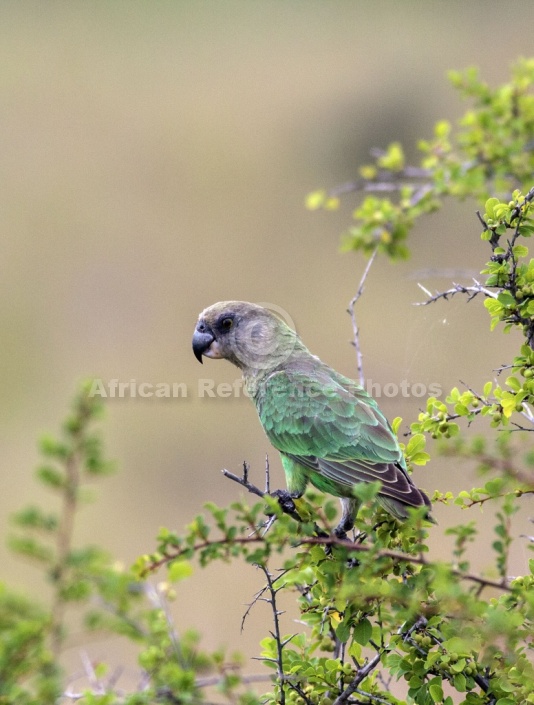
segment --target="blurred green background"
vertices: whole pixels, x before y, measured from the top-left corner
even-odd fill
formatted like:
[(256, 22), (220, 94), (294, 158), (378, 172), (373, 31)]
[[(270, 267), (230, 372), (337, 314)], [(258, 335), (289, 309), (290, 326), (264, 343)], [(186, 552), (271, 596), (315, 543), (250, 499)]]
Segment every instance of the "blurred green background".
[[(33, 478), (39, 434), (57, 429), (78, 381), (87, 377), (187, 384), (187, 399), (110, 399), (104, 434), (110, 455), (118, 460), (122, 471), (98, 486), (99, 502), (84, 509), (76, 534), (77, 542), (99, 542), (126, 564), (154, 547), (158, 527), (180, 528), (209, 500), (228, 503), (241, 489), (221, 476), (223, 466), (237, 472), (246, 458), (258, 483), (262, 482), (265, 453), (270, 452), (274, 485), (283, 486), (282, 471), (247, 398), (198, 398), (198, 378), (234, 382), (237, 372), (227, 363), (208, 361), (201, 368), (191, 353), (191, 335), (199, 311), (221, 298), (274, 303), (289, 312), (308, 347), (345, 375), (357, 375), (347, 307), (366, 263), (361, 257), (339, 252), (339, 237), (357, 200), (347, 196), (339, 213), (306, 212), (304, 196), (316, 187), (332, 187), (355, 177), (370, 150), (400, 139), (415, 160), (417, 139), (430, 136), (436, 119), (458, 117), (466, 108), (446, 81), (446, 71), (477, 64), (490, 84), (506, 81), (512, 60), (532, 53), (532, 2), (452, 1), (200, 1), (188, 2), (0, 2), (1, 357), (0, 370), (3, 489), (0, 498), (2, 534), (7, 531), (8, 515), (27, 503), (43, 500)], [(430, 288), (445, 288), (451, 279), (465, 281), (480, 270), (484, 256), (472, 202), (426, 218), (412, 234), (412, 259), (400, 265), (377, 261), (357, 309), (367, 377), (374, 382), (437, 384), (446, 389), (462, 380), (477, 388), (497, 364), (508, 361), (517, 340), (489, 334), (489, 319), (479, 305), (456, 301), (420, 308), (411, 305), (422, 298), (417, 281)], [(210, 647), (222, 642), (254, 656), (269, 616), (258, 606), (240, 635), (241, 614), (262, 580), (250, 567), (222, 566), (197, 575), (180, 587), (175, 609), (178, 628), (198, 627)], [(416, 472), (416, 481), (430, 492), (477, 484), (473, 470), (437, 460)], [(2, 543), (0, 553), (4, 580), (33, 594), (47, 596), (35, 569), (10, 556)], [(455, 508), (439, 508), (431, 539), (434, 556), (447, 551), (443, 528), (464, 518)], [(90, 655), (119, 665), (127, 660), (119, 640), (101, 639), (87, 647)], [(419, 398), (382, 398), (387, 417), (413, 418), (424, 402)], [(517, 572), (523, 568), (525, 559), (520, 543), (513, 554)], [(517, 533), (529, 533), (527, 514), (518, 521)], [(70, 654), (76, 663), (80, 644), (73, 640)]]

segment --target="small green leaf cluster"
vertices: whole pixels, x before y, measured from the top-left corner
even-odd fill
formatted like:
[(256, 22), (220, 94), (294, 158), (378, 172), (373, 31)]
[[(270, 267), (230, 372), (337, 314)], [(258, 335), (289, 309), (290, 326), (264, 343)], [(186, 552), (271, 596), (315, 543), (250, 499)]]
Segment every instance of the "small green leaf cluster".
[[(504, 332), (508, 332), (514, 327), (521, 328), (530, 346), (534, 338), (534, 293), (533, 289), (534, 277), (534, 260), (528, 260), (529, 249), (520, 242), (520, 238), (530, 237), (534, 231), (534, 212), (532, 204), (534, 189), (524, 196), (519, 190), (514, 191), (512, 200), (506, 203), (492, 197), (486, 201), (483, 219), (485, 227), (481, 237), (490, 243), (493, 254), (482, 273), (487, 275), (484, 305), (490, 314), (492, 331), (501, 321), (505, 324)], [(492, 294), (489, 288), (496, 288), (498, 293)], [(509, 238), (502, 244), (502, 238), (509, 234)]]
[(453, 85), (459, 90), (463, 97), (473, 102), (473, 107), (460, 120), (461, 131), (458, 137), (458, 144), (463, 153), (472, 164), (471, 168), (478, 174), (481, 185), (480, 194), (483, 198), (489, 183), (496, 192), (507, 192), (530, 179), (534, 170), (534, 156), (529, 146), (534, 128), (534, 96), (531, 91), (534, 80), (534, 59), (521, 59), (513, 66), (510, 82), (493, 89), (480, 79), (477, 69), (471, 68), (463, 72), (450, 72), (449, 77)]
[[(158, 546), (156, 551), (139, 557), (133, 567), (134, 573), (141, 579), (160, 565), (167, 565), (171, 561), (169, 570), (173, 579), (180, 579), (189, 573), (188, 561), (195, 557), (203, 567), (220, 560), (227, 562), (236, 557), (243, 557), (249, 563), (255, 564), (265, 562), (276, 543), (264, 542), (257, 527), (261, 525), (266, 509), (279, 519), (270, 534), (274, 536), (294, 533), (294, 520), (282, 512), (277, 501), (267, 496), (264, 503), (257, 503), (251, 507), (243, 502), (236, 502), (224, 509), (211, 502), (205, 505), (207, 514), (198, 514), (188, 526), (188, 532), (182, 536), (165, 528), (160, 529), (158, 536)], [(301, 530), (305, 529), (306, 525), (302, 523)], [(307, 527), (310, 532), (313, 528)]]
[(414, 433), (403, 450), (404, 450), (405, 456), (409, 464), (414, 465), (425, 465), (430, 459), (430, 455), (425, 451), (426, 441), (424, 434), (420, 433)]
[[(460, 431), (457, 421), (463, 418), (469, 425), (478, 417), (488, 417), (490, 428), (508, 427), (512, 417), (518, 418), (516, 425), (520, 426), (525, 410), (525, 404), (534, 404), (534, 394), (531, 390), (530, 375), (522, 382), (513, 376), (507, 378), (505, 383), (509, 390), (488, 380), (480, 394), (469, 389), (462, 392), (455, 386), (443, 400), (432, 396), (427, 399), (426, 410), (420, 412), (417, 421), (410, 424), (411, 432), (415, 434), (429, 433), (433, 439), (457, 437)], [(519, 358), (515, 358), (514, 365), (520, 364)], [(528, 358), (533, 354), (529, 351)], [(529, 350), (524, 345), (523, 350)]]
[[(402, 145), (394, 141), (385, 151), (375, 150), (375, 161), (360, 168), (360, 179), (331, 192), (319, 189), (309, 195), (305, 203), (309, 209), (337, 210), (342, 194), (361, 191), (366, 194), (361, 203), (353, 212), (354, 223), (343, 235), (342, 246), (344, 250), (354, 250), (369, 255), (376, 249), (393, 259), (402, 259), (408, 257), (407, 238), (417, 219), (439, 208), (446, 196), (461, 198), (471, 197), (482, 203), (495, 192), (507, 194), (528, 184), (534, 172), (534, 154), (531, 143), (534, 132), (534, 59), (519, 60), (512, 70), (511, 81), (493, 90), (479, 78), (476, 69), (449, 73), (451, 83), (472, 105), (458, 122), (455, 131), (447, 120), (436, 122), (433, 139), (420, 141), (418, 145), (422, 155), (418, 166), (407, 166)], [(529, 236), (533, 230), (530, 221), (520, 225), (522, 235)], [(503, 225), (498, 222), (494, 229), (504, 233)], [(490, 216), (488, 226), (494, 228)]]
[(369, 256), (377, 247), (392, 258), (401, 259), (407, 258), (409, 253), (405, 242), (417, 216), (421, 213), (423, 207), (421, 203), (415, 208), (409, 207), (410, 192), (406, 189), (400, 193), (401, 201), (397, 203), (389, 199), (369, 196), (353, 211), (353, 218), (357, 221), (357, 225), (349, 227), (342, 240), (342, 251), (360, 249)]
[(61, 681), (59, 669), (47, 642), (47, 633), (50, 617), (48, 612), (34, 601), (12, 592), (4, 584), (0, 582), (0, 703), (27, 705), (38, 705), (55, 702), (61, 693)]
[(51, 703), (57, 701), (60, 686), (58, 657), (65, 632), (64, 611), (69, 603), (85, 601), (93, 591), (91, 584), (108, 570), (108, 560), (104, 552), (96, 547), (74, 548), (71, 542), (74, 516), (82, 498), (83, 484), (93, 477), (107, 474), (113, 466), (103, 458), (100, 436), (91, 427), (100, 416), (101, 406), (88, 396), (89, 384), (84, 384), (75, 398), (72, 411), (65, 421), (59, 439), (48, 435), (42, 439), (40, 448), (44, 461), (38, 468), (36, 476), (41, 486), (60, 498), (60, 509), (54, 513), (37, 506), (29, 506), (17, 513), (11, 520), (17, 531), (8, 541), (12, 550), (39, 565), (46, 575), (53, 588), (53, 602), (49, 609), (13, 595), (3, 586), (0, 595), (1, 628), (2, 638), (0, 648), (0, 703)]
[[(41, 440), (40, 449), (45, 461), (37, 469), (36, 476), (41, 485), (56, 494), (62, 500), (59, 512), (51, 513), (36, 506), (27, 507), (12, 517), (12, 522), (18, 531), (10, 539), (10, 547), (19, 554), (42, 565), (54, 586), (58, 602), (63, 603), (87, 599), (92, 590), (87, 576), (97, 574), (107, 562), (106, 554), (96, 547), (73, 548), (71, 544), (73, 518), (79, 504), (85, 500), (84, 485), (92, 478), (109, 474), (114, 466), (103, 458), (101, 437), (92, 430), (93, 423), (101, 416), (101, 404), (88, 395), (90, 384), (84, 384), (75, 398), (72, 411), (65, 421), (59, 439), (47, 435)], [(58, 621), (53, 627), (60, 639), (61, 625)]]
[(434, 617), (424, 623), (424, 628), (412, 631), (409, 635), (397, 638), (398, 649), (387, 655), (386, 663), (394, 675), (407, 681), (409, 687), (408, 694), (416, 703), (440, 703), (451, 705), (454, 701), (450, 695), (446, 697), (444, 693), (446, 681), (455, 692), (465, 694), (464, 703), (482, 703), (485, 699), (473, 692), (477, 686), (475, 677), (483, 671), (476, 660), (476, 654), (464, 639), (454, 636), (443, 641), (438, 619)]
[[(267, 696), (266, 703), (279, 704), (283, 687), (287, 692), (286, 702), (298, 705), (332, 703), (343, 684), (350, 682), (354, 677), (354, 668), (352, 664), (341, 659), (321, 655), (313, 657), (314, 647), (304, 633), (294, 635), (283, 636), (283, 641), (290, 640), (292, 649), (284, 649), (282, 663), (286, 685), (280, 684)], [(265, 660), (266, 665), (275, 670), (277, 665), (278, 644), (275, 638), (267, 637), (259, 644), (262, 648), (261, 658)], [(332, 644), (329, 640), (327, 652)]]

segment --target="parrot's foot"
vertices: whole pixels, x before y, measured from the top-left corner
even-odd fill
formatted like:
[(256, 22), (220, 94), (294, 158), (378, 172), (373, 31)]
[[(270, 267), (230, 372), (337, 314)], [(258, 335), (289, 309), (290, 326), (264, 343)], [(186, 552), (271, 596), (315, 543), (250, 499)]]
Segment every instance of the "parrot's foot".
[(339, 539), (344, 540), (348, 538), (347, 532), (354, 528), (354, 521), (352, 516), (343, 516), (341, 520), (334, 530), (333, 533), (334, 536)]
[[(356, 543), (360, 544), (364, 542), (367, 537), (367, 533), (363, 531), (356, 531), (351, 539), (347, 536), (347, 532), (354, 528), (352, 524), (345, 528), (345, 524), (341, 523), (334, 529), (333, 534), (337, 539), (344, 540), (351, 540)], [(359, 561), (356, 559), (349, 559), (348, 563), (348, 567), (352, 567), (355, 565), (359, 565)]]
[(333, 536), (338, 539), (342, 540), (346, 540), (348, 539), (347, 532), (343, 527), (338, 526), (334, 529), (333, 534)]
[(283, 512), (291, 516), (299, 521), (301, 520), (298, 514), (294, 499), (297, 499), (297, 497), (293, 497), (287, 490), (283, 490), (279, 489), (281, 490), (276, 490), (270, 494), (270, 496), (276, 498)]

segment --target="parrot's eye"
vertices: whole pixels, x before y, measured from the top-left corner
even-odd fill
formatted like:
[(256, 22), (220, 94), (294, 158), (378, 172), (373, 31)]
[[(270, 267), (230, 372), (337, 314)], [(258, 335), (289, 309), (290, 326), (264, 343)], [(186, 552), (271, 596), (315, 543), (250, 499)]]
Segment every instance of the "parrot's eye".
[(220, 324), (221, 328), (225, 331), (227, 331), (231, 329), (233, 325), (233, 319), (231, 318), (224, 318), (221, 322)]

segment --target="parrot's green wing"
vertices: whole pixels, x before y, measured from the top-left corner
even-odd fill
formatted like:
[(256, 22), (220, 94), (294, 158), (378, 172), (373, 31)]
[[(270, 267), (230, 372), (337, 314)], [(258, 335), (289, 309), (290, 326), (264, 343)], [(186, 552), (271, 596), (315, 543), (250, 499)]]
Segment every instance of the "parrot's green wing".
[(313, 473), (317, 473), (339, 488), (343, 496), (351, 496), (351, 488), (358, 483), (379, 481), (383, 484), (379, 494), (392, 500), (392, 506), (431, 506), (428, 498), (412, 482), (406, 471), (404, 458), (394, 433), (375, 402), (361, 387), (310, 356), (310, 362), (301, 360), (269, 375), (262, 383), (256, 394), (255, 401), (262, 425), (270, 441), (281, 453), (308, 470), (313, 482)]

